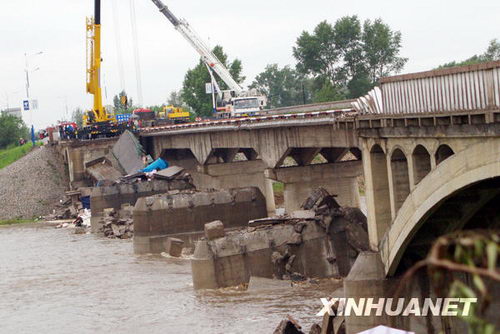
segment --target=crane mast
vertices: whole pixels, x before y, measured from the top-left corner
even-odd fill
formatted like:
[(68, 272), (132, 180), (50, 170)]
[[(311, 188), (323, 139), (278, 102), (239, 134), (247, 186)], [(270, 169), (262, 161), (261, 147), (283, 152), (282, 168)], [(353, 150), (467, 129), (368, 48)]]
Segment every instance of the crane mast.
[(202, 41), (194, 30), (190, 26), (188, 22), (182, 19), (178, 19), (161, 0), (151, 0), (165, 16), (192, 46), (199, 54), (207, 66), (213, 70), (228, 86), (230, 90), (234, 91), (237, 95), (241, 95), (244, 90), (233, 78), (228, 70), (206, 44)]
[(94, 17), (87, 18), (86, 22), (87, 42), (87, 61), (86, 86), (87, 92), (93, 95), (93, 108), (85, 119), (85, 123), (90, 123), (94, 122), (105, 121), (107, 117), (102, 104), (102, 93), (100, 84), (101, 56), (101, 23), (100, 0), (95, 0), (95, 8)]

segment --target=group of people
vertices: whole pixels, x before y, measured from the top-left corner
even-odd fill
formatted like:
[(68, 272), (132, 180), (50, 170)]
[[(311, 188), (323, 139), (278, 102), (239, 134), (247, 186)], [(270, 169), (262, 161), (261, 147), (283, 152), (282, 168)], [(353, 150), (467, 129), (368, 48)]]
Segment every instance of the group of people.
[(60, 138), (64, 140), (69, 139), (75, 139), (77, 134), (76, 131), (77, 130), (76, 127), (71, 124), (67, 124), (65, 125), (60, 125), (59, 128), (59, 132)]

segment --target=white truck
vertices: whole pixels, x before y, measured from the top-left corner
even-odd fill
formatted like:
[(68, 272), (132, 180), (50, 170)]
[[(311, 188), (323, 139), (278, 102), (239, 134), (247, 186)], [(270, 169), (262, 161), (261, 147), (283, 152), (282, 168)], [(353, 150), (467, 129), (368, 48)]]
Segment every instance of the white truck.
[[(258, 94), (257, 90), (244, 90), (239, 83), (235, 81), (228, 70), (224, 65), (190, 26), (186, 20), (177, 18), (162, 1), (158, 0), (151, 0), (165, 16), (200, 55), (206, 66), (212, 78), (212, 82), (218, 95), (222, 106), (216, 110), (222, 111), (221, 114), (229, 115), (232, 117), (250, 116), (258, 114), (266, 106), (267, 102), (266, 96)], [(215, 72), (226, 84), (230, 90), (221, 91), (212, 72)]]

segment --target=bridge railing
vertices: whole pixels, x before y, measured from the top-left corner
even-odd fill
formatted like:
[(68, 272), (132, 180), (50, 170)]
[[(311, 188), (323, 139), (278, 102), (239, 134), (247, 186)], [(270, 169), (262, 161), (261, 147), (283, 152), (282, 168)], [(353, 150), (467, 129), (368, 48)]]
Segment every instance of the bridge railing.
[(380, 82), (380, 94), (372, 94), (359, 99), (355, 104), (356, 109), (363, 113), (374, 113), (393, 114), (471, 111), (480, 111), (500, 108), (500, 61), (450, 68), (383, 78)]

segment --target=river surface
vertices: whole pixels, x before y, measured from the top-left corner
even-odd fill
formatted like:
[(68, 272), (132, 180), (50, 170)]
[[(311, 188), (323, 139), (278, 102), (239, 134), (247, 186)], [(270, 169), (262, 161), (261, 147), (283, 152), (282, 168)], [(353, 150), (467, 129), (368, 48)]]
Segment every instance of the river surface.
[(272, 333), (280, 321), (288, 314), (298, 320), (306, 333), (314, 322), (321, 322), (321, 318), (314, 315), (321, 309), (320, 297), (328, 297), (338, 284), (331, 281), (292, 288), (288, 290), (257, 292), (238, 291), (231, 289), (195, 292), (192, 286), (190, 263), (185, 259), (171, 259), (158, 256), (135, 256), (131, 240), (111, 240), (92, 235), (75, 235), (71, 229), (58, 229), (48, 226), (19, 225), (8, 227), (0, 227), (0, 333)]

